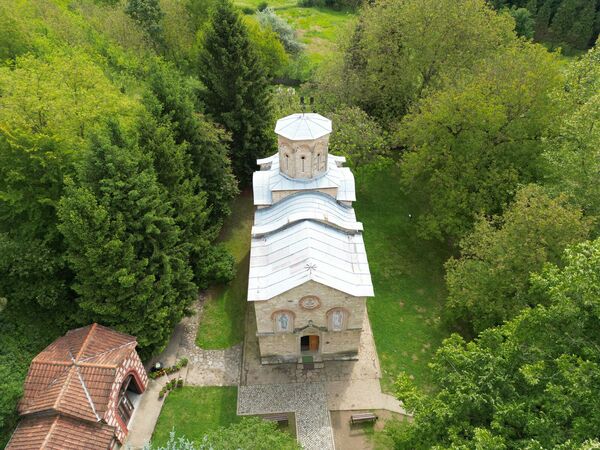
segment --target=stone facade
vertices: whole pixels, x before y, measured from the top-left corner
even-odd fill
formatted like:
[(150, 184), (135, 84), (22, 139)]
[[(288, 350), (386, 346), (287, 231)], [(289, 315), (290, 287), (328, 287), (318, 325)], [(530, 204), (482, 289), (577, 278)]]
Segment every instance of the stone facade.
[(290, 178), (301, 179), (307, 179), (314, 178), (326, 172), (327, 168), (327, 162), (329, 134), (314, 140), (301, 140), (299, 141), (288, 139), (282, 136), (278, 136), (278, 142), (280, 165), (281, 171)]
[[(302, 355), (301, 340), (303, 336), (319, 336), (318, 350), (303, 352), (308, 354), (312, 353), (321, 360), (338, 360), (355, 359), (358, 351), (364, 316), (366, 312), (366, 297), (354, 297), (314, 281), (310, 281), (266, 301), (254, 302), (257, 325), (257, 334), (262, 362), (266, 363), (297, 362)], [(289, 331), (279, 331), (275, 322), (279, 311), (289, 312), (293, 322), (289, 327)], [(331, 322), (331, 312), (337, 309), (342, 309), (344, 314), (342, 326), (339, 331), (334, 331)], [(306, 309), (301, 306), (301, 300), (307, 296), (316, 297), (320, 305), (313, 309)]]

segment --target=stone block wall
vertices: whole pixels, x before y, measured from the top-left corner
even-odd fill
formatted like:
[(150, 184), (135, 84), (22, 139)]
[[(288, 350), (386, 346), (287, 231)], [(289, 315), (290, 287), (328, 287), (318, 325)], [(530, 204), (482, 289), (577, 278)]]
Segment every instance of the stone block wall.
[[(257, 325), (257, 332), (261, 357), (264, 363), (291, 362), (296, 361), (301, 354), (300, 349), (300, 341), (303, 336), (314, 335), (319, 336), (319, 350), (317, 354), (321, 356), (323, 360), (340, 359), (347, 359), (355, 357), (358, 351), (364, 315), (366, 311), (366, 299), (362, 297), (355, 297), (313, 281), (309, 281), (267, 301), (254, 302)], [(277, 332), (274, 322), (274, 315), (279, 311), (290, 311), (293, 316), (293, 324), (290, 332)], [(328, 314), (335, 308), (343, 308), (345, 315), (343, 331), (333, 331)], [(319, 306), (313, 309), (305, 309), (300, 304), (300, 300), (308, 296), (316, 296), (319, 300)]]

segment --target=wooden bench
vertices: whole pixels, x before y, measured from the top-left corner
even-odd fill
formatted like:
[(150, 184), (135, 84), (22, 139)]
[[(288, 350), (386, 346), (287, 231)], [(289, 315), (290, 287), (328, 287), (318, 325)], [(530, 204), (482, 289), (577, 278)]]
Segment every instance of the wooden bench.
[(271, 421), (279, 423), (286, 423), (290, 420), (287, 413), (282, 413), (280, 414), (271, 414), (263, 416), (261, 417), (265, 420)]
[(378, 416), (372, 413), (360, 413), (356, 414), (352, 414), (350, 420), (351, 424), (355, 424), (369, 422), (375, 422), (378, 418)]

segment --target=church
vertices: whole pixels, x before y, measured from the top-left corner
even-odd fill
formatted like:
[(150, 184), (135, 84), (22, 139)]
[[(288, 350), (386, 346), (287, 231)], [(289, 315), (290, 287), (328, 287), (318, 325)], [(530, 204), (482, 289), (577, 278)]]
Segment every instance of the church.
[(357, 359), (361, 334), (366, 312), (366, 300), (374, 294), (362, 233), (363, 225), (357, 221), (352, 204), (356, 200), (354, 177), (349, 168), (343, 166), (346, 158), (329, 154), (328, 145), (332, 127), (332, 121), (316, 113), (298, 113), (278, 120), (275, 129), (278, 139), (278, 153), (257, 161), (260, 168), (253, 176), (254, 204), (256, 208), (252, 230), (248, 291), (247, 300), (254, 304), (261, 364), (302, 363)]

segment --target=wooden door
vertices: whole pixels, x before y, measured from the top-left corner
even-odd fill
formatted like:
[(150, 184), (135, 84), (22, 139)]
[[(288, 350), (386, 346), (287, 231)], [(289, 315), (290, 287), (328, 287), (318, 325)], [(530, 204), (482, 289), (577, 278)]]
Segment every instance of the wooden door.
[(310, 335), (312, 336), (309, 336), (309, 350), (312, 352), (317, 352), (319, 348), (319, 336), (314, 335)]

